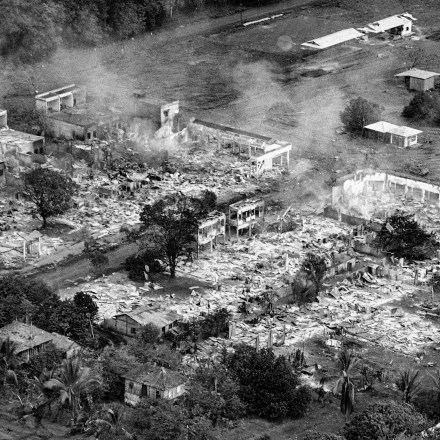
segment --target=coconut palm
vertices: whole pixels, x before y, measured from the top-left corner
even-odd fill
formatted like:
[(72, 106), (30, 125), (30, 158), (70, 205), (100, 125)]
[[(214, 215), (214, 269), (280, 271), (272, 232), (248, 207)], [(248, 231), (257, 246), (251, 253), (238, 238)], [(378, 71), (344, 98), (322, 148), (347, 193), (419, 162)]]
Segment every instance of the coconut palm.
[(402, 393), (404, 402), (410, 403), (413, 398), (420, 392), (422, 385), (421, 381), (419, 377), (420, 371), (418, 370), (415, 371), (411, 369), (409, 369), (402, 372), (398, 378), (395, 383), (397, 387)]
[(94, 419), (93, 423), (98, 427), (98, 437), (100, 433), (107, 431), (117, 435), (124, 429), (121, 425), (124, 417), (124, 412), (117, 409), (105, 408), (103, 418)]
[(81, 397), (97, 388), (101, 383), (99, 379), (93, 376), (91, 376), (88, 369), (82, 367), (79, 359), (66, 359), (63, 363), (59, 376), (48, 380), (43, 385), (46, 389), (51, 390), (58, 391), (60, 399), (62, 405), (67, 405), (71, 410), (73, 421), (75, 419), (81, 406)]
[(344, 349), (339, 353), (337, 363), (341, 370), (341, 377), (336, 383), (333, 392), (336, 394), (341, 393), (341, 400), (340, 407), (341, 411), (346, 417), (352, 413), (354, 405), (354, 385), (350, 378), (350, 374), (353, 369), (358, 363), (359, 359), (353, 352), (346, 349)]
[(18, 364), (18, 360), (16, 351), (17, 349), (17, 344), (8, 338), (0, 342), (0, 365), (1, 371), (3, 378), (3, 386), (5, 386), (8, 380), (8, 379), (12, 379), (17, 384), (17, 376), (14, 370)]
[(342, 373), (344, 371), (348, 374), (350, 374), (353, 369), (359, 362), (359, 358), (351, 351), (346, 349), (344, 349), (339, 353), (337, 361)]

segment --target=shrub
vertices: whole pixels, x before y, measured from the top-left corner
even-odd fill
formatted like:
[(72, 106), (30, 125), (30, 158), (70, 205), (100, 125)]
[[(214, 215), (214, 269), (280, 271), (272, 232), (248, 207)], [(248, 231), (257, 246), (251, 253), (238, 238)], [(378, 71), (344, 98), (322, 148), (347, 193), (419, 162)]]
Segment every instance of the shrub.
[(370, 404), (362, 413), (358, 414), (349, 422), (343, 427), (343, 433), (347, 440), (380, 440), (384, 438), (394, 438), (399, 434), (404, 432), (407, 434), (412, 435), (420, 432), (427, 427), (426, 419), (409, 404), (388, 401), (384, 402)]
[(424, 92), (418, 92), (413, 98), (407, 106), (405, 106), (402, 112), (402, 116), (417, 121), (425, 121), (431, 123), (439, 123), (440, 115), (440, 100), (438, 94), (434, 93)]
[(367, 125), (379, 121), (381, 112), (377, 104), (370, 102), (363, 98), (359, 97), (351, 100), (348, 105), (340, 115), (341, 120), (347, 130), (354, 133), (361, 133), (365, 125)]

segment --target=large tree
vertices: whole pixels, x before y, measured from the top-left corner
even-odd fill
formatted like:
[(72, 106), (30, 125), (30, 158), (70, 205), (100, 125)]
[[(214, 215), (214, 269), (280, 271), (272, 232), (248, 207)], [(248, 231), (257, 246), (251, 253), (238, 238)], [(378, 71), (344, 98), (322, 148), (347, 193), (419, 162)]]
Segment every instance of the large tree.
[(206, 214), (205, 210), (200, 210), (200, 204), (193, 198), (191, 198), (179, 193), (167, 196), (151, 204), (145, 205), (140, 217), (142, 223), (147, 245), (153, 246), (156, 251), (163, 255), (168, 263), (170, 270), (170, 276), (174, 278), (179, 257), (185, 254), (188, 247), (196, 242), (195, 234), (197, 229), (198, 220)]
[(232, 373), (232, 377), (237, 380), (240, 386), (239, 398), (247, 404), (251, 412), (260, 416), (272, 419), (288, 416), (303, 416), (311, 399), (311, 394), (307, 387), (300, 387), (298, 379), (287, 359), (282, 356), (276, 357), (271, 349), (264, 349), (257, 351), (252, 347), (243, 344), (236, 347), (235, 352), (226, 359), (227, 366)]
[(381, 229), (378, 233), (375, 240), (377, 245), (386, 251), (392, 253), (397, 257), (403, 257), (416, 260), (429, 258), (438, 246), (432, 234), (426, 233), (414, 219), (412, 215), (397, 212), (385, 221)]
[(359, 134), (362, 133), (364, 126), (379, 121), (381, 112), (379, 106), (359, 96), (358, 98), (352, 99), (344, 110), (340, 114), (341, 120), (347, 130), (351, 132)]
[(438, 93), (422, 92), (417, 92), (408, 105), (404, 107), (401, 115), (414, 121), (424, 121), (428, 123), (433, 123), (438, 124), (440, 121), (440, 98)]
[(75, 191), (75, 184), (71, 179), (56, 171), (45, 168), (35, 168), (24, 174), (24, 179), (25, 189), (27, 193), (36, 206), (39, 213), (43, 220), (43, 228), (46, 228), (48, 218), (52, 216), (62, 214), (70, 208), (71, 204), (71, 199)]

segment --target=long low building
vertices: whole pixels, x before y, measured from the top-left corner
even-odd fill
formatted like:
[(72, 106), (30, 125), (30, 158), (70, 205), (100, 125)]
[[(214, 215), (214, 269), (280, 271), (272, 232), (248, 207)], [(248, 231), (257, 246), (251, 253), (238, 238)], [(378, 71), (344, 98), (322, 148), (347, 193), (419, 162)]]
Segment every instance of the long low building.
[(315, 49), (320, 50), (332, 47), (352, 40), (364, 37), (364, 33), (361, 32), (353, 28), (349, 28), (321, 37), (317, 38), (301, 44), (301, 47), (305, 49)]
[(400, 147), (408, 147), (417, 145), (418, 141), (418, 135), (424, 132), (420, 130), (405, 126), (399, 126), (384, 121), (380, 121), (364, 127), (364, 136), (371, 139), (378, 140)]

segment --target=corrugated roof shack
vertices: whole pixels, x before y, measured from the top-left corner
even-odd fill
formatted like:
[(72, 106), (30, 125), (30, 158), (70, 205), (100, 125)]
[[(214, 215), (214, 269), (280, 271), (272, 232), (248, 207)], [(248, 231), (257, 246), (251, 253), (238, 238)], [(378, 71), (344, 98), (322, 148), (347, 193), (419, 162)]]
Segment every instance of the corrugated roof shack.
[(82, 348), (73, 341), (62, 335), (55, 333), (50, 333), (40, 329), (30, 324), (14, 321), (0, 329), (0, 340), (4, 340), (8, 338), (17, 345), (16, 354), (24, 361), (29, 361), (31, 357), (46, 349), (51, 342), (59, 349), (62, 350), (67, 358), (76, 356)]
[(214, 211), (209, 213), (207, 217), (199, 221), (198, 225), (197, 236), (197, 243), (198, 251), (202, 249), (209, 243), (211, 253), (213, 249), (213, 244), (216, 244), (219, 237), (222, 237), (224, 243), (226, 236), (226, 215), (219, 211)]
[(235, 229), (237, 238), (238, 238), (241, 230), (248, 229), (249, 236), (251, 236), (253, 226), (259, 221), (264, 219), (264, 214), (265, 202), (261, 199), (247, 199), (230, 205), (229, 208), (228, 224), (229, 230), (229, 236), (231, 236), (231, 227)]
[(130, 372), (125, 375), (125, 389), (124, 400), (126, 404), (133, 406), (137, 405), (142, 397), (161, 398), (170, 400), (181, 396), (185, 391), (185, 384), (186, 380), (183, 376), (176, 372), (165, 368), (154, 365), (144, 365)]
[(440, 73), (433, 72), (417, 69), (415, 68), (395, 75), (398, 79), (403, 77), (406, 84), (409, 90), (426, 91), (435, 88), (435, 80), (436, 76), (440, 76)]
[(177, 326), (181, 316), (174, 312), (162, 310), (153, 310), (149, 307), (147, 308), (140, 308), (133, 311), (116, 315), (112, 318), (104, 320), (104, 327), (110, 329), (126, 336), (133, 337), (137, 334), (141, 327), (149, 323), (152, 323), (161, 329), (162, 334), (172, 330), (172, 328)]
[(414, 129), (410, 127), (402, 126), (398, 126), (384, 121), (380, 121), (375, 123), (365, 126), (363, 135), (368, 138), (395, 145), (395, 146), (404, 148), (417, 145), (418, 143), (418, 135), (424, 132), (420, 130)]

